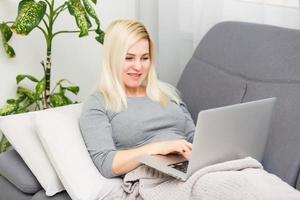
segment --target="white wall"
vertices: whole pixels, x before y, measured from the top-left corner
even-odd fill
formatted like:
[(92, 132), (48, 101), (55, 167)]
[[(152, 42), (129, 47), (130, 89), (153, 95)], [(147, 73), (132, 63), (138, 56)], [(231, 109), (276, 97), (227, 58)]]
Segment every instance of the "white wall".
[[(94, 36), (79, 39), (77, 34), (63, 34), (54, 39), (52, 51), (53, 51), (52, 84), (62, 78), (68, 79), (75, 84), (79, 85), (81, 90), (77, 97), (71, 98), (81, 101), (87, 96), (98, 80), (101, 63), (101, 55), (102, 45), (94, 40)], [(40, 30), (34, 30), (29, 36), (23, 37), (15, 34), (10, 43), (15, 49), (17, 56), (13, 59), (7, 58), (1, 45), (0, 48), (0, 108), (4, 105), (6, 99), (15, 97), (16, 84), (15, 79), (17, 74), (31, 74), (41, 78), (42, 70), (40, 63), (41, 60), (45, 59), (45, 43)], [(105, 29), (112, 20), (120, 18), (136, 18), (137, 14), (136, 8), (137, 4), (137, 0), (100, 0), (95, 8), (101, 20), (102, 26)], [(17, 12), (18, 1), (4, 0), (0, 0), (0, 21), (14, 20)], [(64, 29), (68, 27), (72, 29), (76, 28), (74, 19), (67, 12), (64, 16), (57, 19), (56, 30)]]
[(164, 81), (176, 85), (183, 68), (186, 64), (192, 54), (193, 40), (193, 19), (193, 15), (191, 2), (194, 0), (165, 0), (161, 1), (157, 0), (139, 0), (138, 18), (146, 24), (155, 40), (157, 53), (157, 66), (159, 78)]
[(137, 18), (145, 24), (149, 30), (152, 37), (155, 43), (157, 48), (158, 48), (158, 40), (159, 42), (158, 33), (158, 19), (159, 15), (158, 10), (158, 0), (138, 0), (137, 3)]
[(186, 65), (191, 56), (193, 52), (193, 23), (192, 0), (166, 0), (162, 1), (159, 1), (158, 7), (159, 13), (158, 23), (159, 53), (158, 59), (159, 63), (159, 70), (158, 70), (160, 79), (169, 83), (176, 86), (176, 85), (185, 65)]

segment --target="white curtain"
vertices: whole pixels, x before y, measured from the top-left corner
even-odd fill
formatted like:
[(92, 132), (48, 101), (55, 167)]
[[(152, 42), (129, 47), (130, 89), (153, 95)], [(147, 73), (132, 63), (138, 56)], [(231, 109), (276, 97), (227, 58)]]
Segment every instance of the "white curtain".
[(149, 17), (149, 13), (142, 12), (149, 6), (149, 0), (140, 0), (140, 11), (139, 15), (141, 20), (151, 25), (151, 32), (154, 32), (158, 49), (158, 71), (161, 79), (170, 83), (176, 85), (185, 65), (190, 58), (196, 46), (207, 31), (215, 24), (222, 21), (241, 21), (267, 24), (291, 28), (300, 29), (300, 11), (298, 7), (290, 7), (296, 5), (295, 0), (159, 0), (151, 0), (152, 4), (152, 16)]
[(194, 47), (197, 45), (205, 33), (214, 25), (219, 22), (224, 21), (241, 21), (259, 23), (263, 24), (267, 24), (284, 27), (291, 28), (300, 29), (300, 14), (299, 7), (291, 7), (294, 6), (298, 6), (299, 2), (298, 0), (253, 0), (194, 0), (194, 34), (193, 39)]
[(175, 85), (178, 80), (183, 68), (190, 57), (193, 51), (193, 0), (162, 0), (158, 2), (158, 53), (159, 51), (158, 59), (159, 69), (158, 67), (159, 77), (163, 80)]

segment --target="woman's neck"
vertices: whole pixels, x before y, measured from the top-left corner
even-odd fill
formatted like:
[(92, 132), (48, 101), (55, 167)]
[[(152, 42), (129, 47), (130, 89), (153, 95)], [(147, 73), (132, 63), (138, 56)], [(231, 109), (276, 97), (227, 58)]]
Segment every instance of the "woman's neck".
[(146, 88), (142, 86), (141, 87), (135, 88), (126, 88), (125, 94), (126, 92), (127, 97), (142, 97), (146, 96)]

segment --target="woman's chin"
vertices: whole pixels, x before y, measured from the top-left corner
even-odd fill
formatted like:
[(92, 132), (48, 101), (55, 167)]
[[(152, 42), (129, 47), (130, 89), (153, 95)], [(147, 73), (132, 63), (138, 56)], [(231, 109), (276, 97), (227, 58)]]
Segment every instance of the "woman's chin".
[(126, 83), (125, 84), (127, 88), (136, 89), (140, 87), (142, 87), (142, 82), (140, 81), (132, 81), (134, 82)]
[(141, 83), (140, 85), (127, 85), (126, 88), (133, 90), (138, 89), (143, 86), (141, 85)]

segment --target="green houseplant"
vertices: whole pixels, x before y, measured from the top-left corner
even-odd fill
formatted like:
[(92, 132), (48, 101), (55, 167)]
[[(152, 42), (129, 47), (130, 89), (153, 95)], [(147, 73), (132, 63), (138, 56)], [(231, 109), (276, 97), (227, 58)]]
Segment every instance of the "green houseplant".
[[(37, 78), (31, 75), (23, 74), (17, 75), (16, 79), (18, 86), (16, 92), (18, 96), (14, 99), (8, 99), (6, 105), (0, 109), (0, 116), (28, 112), (28, 111), (45, 109), (74, 103), (71, 99), (67, 97), (66, 93), (69, 92), (77, 95), (79, 91), (79, 87), (71, 84), (68, 80), (64, 79), (59, 80), (51, 90), (51, 85), (50, 81), (51, 77), (52, 57), (52, 44), (54, 39), (61, 34), (68, 33), (79, 33), (79, 37), (87, 36), (90, 32), (94, 32), (96, 35), (95, 39), (102, 44), (104, 37), (104, 33), (100, 27), (100, 21), (93, 7), (93, 6), (97, 4), (97, 0), (67, 0), (64, 2), (59, 1), (62, 4), (56, 5), (57, 1), (53, 0), (42, 0), (38, 1), (32, 0), (21, 0), (18, 5), (18, 14), (15, 21), (9, 21), (0, 23), (0, 33), (4, 49), (8, 57), (15, 57), (15, 51), (9, 42), (14, 33), (26, 36), (34, 29), (40, 30), (44, 37), (44, 41), (46, 44), (46, 54), (45, 59), (40, 62), (43, 70), (43, 77)], [(74, 17), (78, 30), (54, 30), (54, 25), (58, 17), (66, 11)], [(3, 136), (0, 142), (0, 153), (6, 151), (10, 145), (6, 138)], [(33, 84), (33, 89), (22, 86), (19, 83), (25, 79), (30, 80)], [(93, 23), (95, 27), (93, 29)]]

